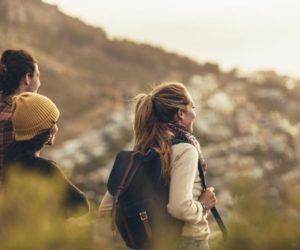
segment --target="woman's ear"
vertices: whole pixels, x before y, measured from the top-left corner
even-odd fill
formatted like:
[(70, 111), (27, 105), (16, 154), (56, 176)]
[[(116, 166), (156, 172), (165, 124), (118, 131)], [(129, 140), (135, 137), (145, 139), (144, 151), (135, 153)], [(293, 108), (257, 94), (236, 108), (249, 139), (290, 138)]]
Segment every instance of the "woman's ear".
[(177, 116), (178, 120), (182, 121), (184, 118), (184, 110), (182, 109), (178, 109), (177, 114)]

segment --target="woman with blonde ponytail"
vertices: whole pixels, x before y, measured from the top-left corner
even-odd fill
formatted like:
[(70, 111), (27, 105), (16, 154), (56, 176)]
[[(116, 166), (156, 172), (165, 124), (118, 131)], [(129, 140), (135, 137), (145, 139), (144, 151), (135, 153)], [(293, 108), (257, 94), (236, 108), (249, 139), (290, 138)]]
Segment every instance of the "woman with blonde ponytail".
[[(136, 102), (134, 124), (134, 151), (138, 152), (145, 156), (150, 150), (154, 150), (159, 154), (161, 161), (161, 175), (165, 184), (169, 191), (167, 209), (171, 216), (182, 222), (181, 237), (178, 242), (178, 250), (185, 250), (194, 249), (209, 250), (208, 239), (210, 232), (207, 219), (207, 213), (216, 203), (216, 198), (212, 187), (204, 190), (201, 186), (201, 181), (199, 176), (198, 161), (200, 161), (205, 173), (207, 168), (201, 152), (199, 143), (192, 134), (193, 130), (193, 126), (196, 116), (194, 104), (192, 98), (187, 89), (182, 83), (172, 82), (161, 84), (155, 87), (147, 94), (140, 94), (135, 98)], [(100, 205), (99, 211), (101, 216), (110, 214), (113, 202), (113, 196), (107, 191)], [(173, 143), (177, 140), (182, 143)]]

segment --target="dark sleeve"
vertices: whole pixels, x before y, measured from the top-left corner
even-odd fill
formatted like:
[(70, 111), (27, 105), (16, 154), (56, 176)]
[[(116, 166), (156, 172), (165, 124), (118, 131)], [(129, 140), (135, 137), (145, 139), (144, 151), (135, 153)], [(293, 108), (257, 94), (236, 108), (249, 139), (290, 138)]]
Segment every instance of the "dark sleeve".
[(66, 213), (67, 217), (73, 217), (82, 215), (89, 212), (89, 203), (87, 198), (85, 194), (76, 187), (54, 163), (55, 175), (57, 176), (58, 180), (62, 182), (65, 187), (64, 201), (64, 206), (66, 209)]

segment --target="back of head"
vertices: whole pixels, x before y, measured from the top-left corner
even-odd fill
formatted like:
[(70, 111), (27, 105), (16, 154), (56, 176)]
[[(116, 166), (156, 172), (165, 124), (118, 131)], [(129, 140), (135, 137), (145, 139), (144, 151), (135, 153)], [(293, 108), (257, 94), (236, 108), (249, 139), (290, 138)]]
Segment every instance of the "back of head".
[(188, 100), (186, 87), (182, 83), (173, 82), (169, 83), (164, 83), (154, 87), (152, 91), (146, 94), (139, 94), (136, 98), (136, 103), (134, 125), (134, 149), (144, 154), (152, 147), (160, 154), (162, 161), (162, 172), (165, 178), (168, 179), (171, 148), (166, 133), (166, 124), (174, 122), (174, 117), (179, 109), (184, 109), (189, 102)]
[(12, 120), (13, 126), (15, 134), (15, 141), (23, 141), (30, 140), (47, 130), (51, 129), (57, 121), (60, 113), (58, 109), (54, 103), (50, 99), (45, 96), (36, 93), (28, 92), (24, 92), (21, 94), (13, 97)]
[(24, 76), (28, 73), (31, 75), (33, 75), (35, 69), (35, 65), (37, 62), (35, 58), (27, 52), (23, 50), (5, 50), (2, 54), (0, 61), (0, 91), (2, 91), (4, 95), (9, 95), (13, 94), (18, 89), (20, 82)]

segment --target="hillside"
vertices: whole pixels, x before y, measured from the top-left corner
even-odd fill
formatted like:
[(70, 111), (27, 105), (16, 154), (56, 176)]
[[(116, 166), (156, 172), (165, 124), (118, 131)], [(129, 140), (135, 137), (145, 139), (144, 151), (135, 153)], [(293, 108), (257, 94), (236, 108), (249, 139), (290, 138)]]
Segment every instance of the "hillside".
[(226, 220), (234, 214), (234, 195), (229, 191), (232, 184), (245, 175), (253, 177), (261, 191), (261, 199), (270, 201), (270, 207), (284, 210), (287, 215), (295, 214), (299, 217), (299, 213), (292, 204), (287, 202), (290, 188), (299, 186), (300, 180), (299, 154), (300, 150), (300, 81), (271, 71), (254, 72), (247, 75), (240, 74), (238, 69), (223, 73), (216, 64), (207, 63), (199, 64), (187, 58), (144, 44), (108, 38), (102, 29), (89, 26), (77, 19), (65, 15), (54, 6), (43, 3), (39, 0), (0, 0), (0, 50), (7, 48), (25, 48), (34, 53), (39, 61), (42, 78), (42, 85), (40, 92), (50, 96), (58, 105), (62, 111), (60, 124), (59, 143), (46, 153), (72, 174), (72, 178), (88, 195), (91, 200), (98, 203), (102, 197), (116, 151), (132, 146), (132, 111), (128, 101), (137, 93), (148, 88), (150, 84), (168, 80), (182, 81), (187, 85), (195, 101), (198, 116), (195, 125), (195, 134), (199, 139), (209, 167), (208, 184), (216, 187), (220, 210)]
[(127, 40), (108, 39), (105, 32), (100, 28), (91, 27), (76, 19), (61, 13), (56, 7), (44, 3), (39, 0), (0, 0), (0, 51), (9, 48), (24, 48), (32, 52), (39, 61), (41, 73), (42, 85), (40, 92), (48, 95), (57, 103), (62, 112), (62, 127), (63, 131), (61, 139), (73, 137), (90, 128), (95, 124), (103, 122), (109, 113), (124, 108), (124, 101), (140, 90), (151, 84), (166, 80), (174, 80), (185, 81), (190, 75), (203, 72), (219, 73), (218, 65), (208, 64), (200, 65), (185, 57), (166, 52), (162, 49), (143, 44), (138, 44)]
[[(285, 221), (299, 220), (299, 203), (292, 203), (291, 196), (293, 192), (299, 199), (300, 167), (299, 159), (300, 141), (300, 81), (284, 76), (278, 75), (274, 72), (257, 72), (247, 76), (241, 76), (226, 74), (193, 75), (187, 82), (195, 102), (197, 113), (197, 117), (194, 128), (196, 136), (200, 139), (203, 152), (208, 164), (209, 170), (206, 183), (215, 187), (218, 197), (218, 207), (225, 221), (235, 220), (237, 215), (236, 210), (240, 204), (236, 194), (249, 200), (253, 207), (258, 210), (257, 200), (266, 202), (268, 210), (276, 214), (285, 214)], [(51, 157), (73, 172), (73, 180), (84, 189), (92, 200), (99, 203), (106, 189), (106, 183), (117, 151), (132, 146), (132, 109), (112, 114), (108, 123), (100, 129), (94, 129), (72, 140), (68, 140), (51, 152)], [(246, 177), (253, 179), (255, 183), (254, 187), (233, 186)], [(212, 231), (217, 234), (216, 224), (212, 223)], [(258, 212), (262, 213), (257, 219), (265, 217), (265, 210)], [(277, 231), (276, 236), (282, 235)]]

